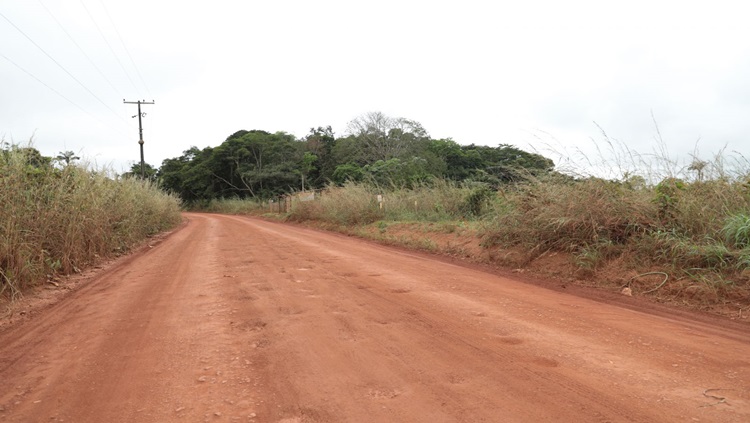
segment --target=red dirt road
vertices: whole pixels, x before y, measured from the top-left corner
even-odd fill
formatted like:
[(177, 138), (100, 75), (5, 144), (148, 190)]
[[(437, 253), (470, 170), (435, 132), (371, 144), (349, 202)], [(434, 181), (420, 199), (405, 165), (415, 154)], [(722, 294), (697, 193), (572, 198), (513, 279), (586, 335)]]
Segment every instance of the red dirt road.
[(0, 331), (0, 421), (20, 422), (558, 422), (750, 422), (750, 329), (682, 316), (669, 318), (550, 290), (417, 254), (412, 254), (344, 236), (241, 217), (187, 214), (188, 224), (151, 249), (120, 260), (61, 301), (24, 322)]

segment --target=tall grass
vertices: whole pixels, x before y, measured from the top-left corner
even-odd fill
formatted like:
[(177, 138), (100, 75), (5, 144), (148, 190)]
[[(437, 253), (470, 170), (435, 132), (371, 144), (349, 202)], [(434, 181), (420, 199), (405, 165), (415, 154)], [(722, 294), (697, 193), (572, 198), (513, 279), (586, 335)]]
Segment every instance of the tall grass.
[(595, 243), (615, 242), (621, 243), (656, 226), (657, 206), (652, 202), (648, 191), (631, 189), (617, 183), (595, 178), (578, 181), (553, 177), (535, 180), (521, 186), (509, 187), (500, 192), (507, 206), (505, 213), (493, 216), (487, 235), (492, 242), (508, 245), (519, 245), (542, 252), (548, 250), (575, 251)]
[[(576, 265), (594, 270), (614, 259), (634, 269), (659, 268), (684, 276), (706, 271), (725, 277), (750, 267), (750, 171), (741, 167), (744, 159), (718, 154), (709, 162), (694, 158), (691, 165), (680, 168), (670, 159), (642, 168), (644, 173), (637, 173), (637, 166), (645, 164), (647, 159), (627, 150), (617, 158), (629, 157), (634, 162), (618, 166), (626, 171), (619, 178), (602, 178), (578, 173), (574, 176), (559, 173), (529, 178), (520, 183), (506, 185), (495, 193), (484, 186), (473, 186), (437, 181), (410, 189), (393, 189), (386, 191), (368, 184), (351, 184), (330, 188), (318, 201), (295, 204), (288, 217), (295, 220), (316, 220), (342, 225), (364, 225), (379, 221), (425, 221), (480, 220), (485, 246), (499, 245), (523, 250), (530, 261), (548, 251), (570, 252)], [(382, 205), (377, 200), (377, 194), (383, 195)]]
[(370, 185), (362, 184), (348, 183), (343, 187), (331, 187), (315, 201), (301, 202), (294, 203), (288, 218), (295, 221), (314, 220), (340, 225), (346, 225), (351, 226), (371, 223), (383, 218), (383, 211), (379, 206), (377, 198), (378, 190)]
[(180, 220), (180, 200), (161, 191), (153, 184), (132, 178), (124, 179), (109, 177), (105, 172), (93, 171), (74, 165), (57, 168), (47, 165), (30, 165), (23, 149), (1, 150), (0, 159), (0, 295), (15, 297), (31, 286), (56, 273), (65, 274), (78, 271), (100, 259), (120, 253), (147, 237), (176, 225)]
[(213, 213), (236, 214), (257, 214), (262, 213), (268, 210), (268, 206), (261, 201), (250, 199), (229, 198), (227, 199), (216, 199), (212, 200), (206, 205), (200, 208), (201, 211)]
[[(505, 188), (501, 192), (508, 207), (507, 213), (496, 215), (486, 234), (491, 243), (520, 246), (534, 255), (549, 250), (573, 252), (582, 267), (596, 267), (614, 257), (627, 257), (635, 267), (668, 266), (673, 271), (683, 273), (691, 269), (700, 269), (726, 273), (744, 269), (748, 263), (748, 211), (750, 207), (750, 167), (742, 155), (721, 151), (708, 160), (702, 160), (695, 154), (686, 164), (668, 156), (664, 147), (644, 156), (603, 135), (611, 154), (581, 164), (567, 160), (565, 170), (569, 176), (536, 179), (525, 185)], [(591, 173), (601, 174), (603, 168), (610, 172), (608, 179), (598, 178)]]
[(493, 194), (485, 185), (467, 186), (440, 180), (436, 180), (410, 189), (398, 188), (386, 189), (368, 184), (347, 183), (342, 187), (331, 187), (323, 192), (319, 199), (313, 202), (295, 202), (288, 217), (293, 220), (316, 220), (341, 225), (358, 225), (372, 223), (379, 220), (394, 221), (426, 221), (433, 222), (451, 220), (472, 219), (488, 213), (494, 205), (492, 201)]

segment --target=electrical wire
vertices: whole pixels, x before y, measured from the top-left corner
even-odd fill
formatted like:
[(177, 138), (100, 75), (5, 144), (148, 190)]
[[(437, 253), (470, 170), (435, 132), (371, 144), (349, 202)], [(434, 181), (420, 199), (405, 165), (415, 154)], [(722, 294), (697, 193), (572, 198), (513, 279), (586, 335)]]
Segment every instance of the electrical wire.
[(55, 89), (43, 81), (27, 70), (22, 67), (14, 61), (6, 56), (0, 52), (0, 56), (15, 66), (20, 70), (53, 92), (66, 101), (86, 114), (103, 125), (107, 126), (114, 131), (124, 137), (125, 135), (121, 131), (114, 128), (77, 104)]
[(138, 95), (138, 97), (142, 97), (142, 96), (123, 64), (102, 31), (100, 27), (97, 23), (95, 19), (86, 6), (83, 0), (79, 0), (81, 4), (102, 38), (112, 54), (114, 56), (120, 67)]
[(125, 125), (129, 127), (128, 123), (121, 115), (117, 113), (104, 102), (94, 93), (64, 67), (32, 39), (17, 26), (8, 18), (0, 11), (0, 17), (4, 18), (12, 26), (42, 52), (68, 75), (97, 100), (106, 108), (120, 119)]
[(42, 1), (43, 0), (38, 0), (39, 3), (52, 18), (57, 24), (60, 28), (67, 36), (70, 40), (78, 49), (88, 61), (97, 71), (100, 75), (118, 95), (118, 97), (124, 97), (122, 94), (106, 76), (101, 70), (86, 53), (83, 49), (55, 16), (47, 7)]
[(123, 39), (119, 31), (107, 9), (104, 3), (100, 0), (100, 3), (117, 35), (119, 40), (125, 51), (133, 67), (136, 71), (136, 73), (144, 87), (149, 95), (149, 97), (153, 98), (149, 89), (141, 73)]

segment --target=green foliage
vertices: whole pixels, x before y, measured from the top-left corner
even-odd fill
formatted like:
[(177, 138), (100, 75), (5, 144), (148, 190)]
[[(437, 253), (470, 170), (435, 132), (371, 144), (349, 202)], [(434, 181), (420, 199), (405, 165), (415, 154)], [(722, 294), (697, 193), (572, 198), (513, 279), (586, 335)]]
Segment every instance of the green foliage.
[[(144, 163), (143, 172), (147, 181), (156, 182), (157, 178), (157, 169), (148, 163)], [(141, 171), (141, 167), (140, 163), (132, 163), (130, 170), (122, 175), (123, 177), (143, 179)]]
[(304, 143), (296, 141), (291, 135), (281, 132), (272, 134), (264, 131), (246, 131), (242, 130), (233, 134), (218, 147), (200, 150), (195, 147), (185, 151), (181, 157), (164, 161), (159, 171), (158, 178), (164, 188), (176, 193), (187, 202), (192, 204), (203, 201), (222, 198), (250, 198), (261, 199), (270, 198), (295, 189), (301, 186), (303, 174), (312, 172), (315, 155), (309, 153), (305, 156)]
[(305, 144), (305, 150), (317, 157), (315, 168), (310, 171), (309, 179), (313, 186), (320, 187), (332, 179), (332, 176), (336, 166), (336, 162), (333, 152), (337, 141), (331, 126), (324, 127), (312, 128), (307, 136), (302, 140)]
[(728, 218), (723, 227), (721, 232), (727, 244), (738, 248), (745, 248), (750, 247), (750, 215), (743, 213), (739, 213)]
[(60, 152), (53, 160), (66, 166), (71, 164), (80, 159), (80, 157), (75, 155), (74, 151), (67, 151), (63, 152)]
[(385, 161), (379, 160), (372, 164), (365, 166), (363, 170), (366, 176), (374, 183), (378, 186), (383, 187), (393, 186), (396, 187), (411, 187), (424, 182), (430, 179), (432, 175), (427, 171), (428, 164), (426, 160), (419, 157), (413, 157), (407, 160), (402, 160), (397, 158), (393, 158)]
[(164, 188), (177, 194), (188, 204), (205, 204), (214, 199), (232, 198), (261, 200), (302, 189), (320, 189), (331, 183), (341, 186), (350, 181), (366, 181), (380, 187), (415, 187), (432, 180), (446, 179), (458, 182), (467, 181), (485, 183), (493, 190), (505, 184), (519, 182), (536, 175), (549, 173), (553, 167), (552, 161), (537, 154), (529, 153), (508, 145), (493, 147), (471, 145), (462, 146), (450, 139), (432, 140), (418, 122), (408, 119), (390, 117), (378, 112), (370, 112), (351, 120), (345, 137), (336, 138), (330, 126), (314, 128), (304, 137), (298, 140), (282, 132), (273, 134), (258, 130), (233, 132), (220, 146), (201, 149), (193, 146), (180, 157), (164, 160), (156, 178)]
[(539, 176), (550, 172), (554, 167), (554, 163), (549, 159), (537, 154), (526, 152), (509, 145), (501, 145), (497, 147), (479, 146), (473, 144), (466, 146), (461, 146), (451, 139), (432, 140), (428, 148), (433, 153), (444, 161), (446, 165), (445, 177), (457, 181), (470, 180), (489, 184), (496, 189), (505, 183), (522, 181), (531, 176)]
[(359, 166), (353, 163), (346, 163), (348, 164), (338, 165), (332, 175), (332, 180), (338, 185), (343, 185), (347, 182), (359, 182), (363, 180), (365, 175), (365, 171)]
[(654, 200), (659, 208), (659, 217), (663, 220), (674, 220), (677, 216), (679, 193), (685, 189), (685, 185), (682, 180), (674, 178), (666, 178), (655, 187), (655, 196)]
[(574, 256), (575, 264), (582, 269), (591, 270), (595, 270), (598, 268), (608, 260), (613, 258), (622, 253), (623, 249), (618, 245), (609, 240), (603, 240), (593, 244), (581, 246), (578, 250), (574, 252)]
[(485, 184), (479, 184), (471, 190), (466, 197), (464, 208), (467, 214), (477, 217), (482, 215), (487, 209), (491, 202), (496, 196), (496, 192), (487, 185)]
[(305, 181), (312, 171), (316, 169), (314, 165), (315, 162), (318, 161), (318, 156), (307, 151), (303, 153), (302, 162), (300, 169), (300, 171), (302, 178), (302, 190), (304, 191), (306, 190)]

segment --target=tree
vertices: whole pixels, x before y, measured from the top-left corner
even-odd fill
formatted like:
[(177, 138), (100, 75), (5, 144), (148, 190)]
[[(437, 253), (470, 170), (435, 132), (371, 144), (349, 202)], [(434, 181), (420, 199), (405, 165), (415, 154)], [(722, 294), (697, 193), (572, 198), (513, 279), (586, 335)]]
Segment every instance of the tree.
[(213, 151), (212, 147), (201, 150), (194, 146), (184, 151), (180, 157), (164, 160), (157, 174), (161, 187), (180, 196), (187, 204), (215, 198), (214, 181), (206, 163)]
[(402, 188), (411, 188), (421, 182), (424, 182), (430, 179), (432, 175), (428, 171), (428, 163), (425, 159), (415, 156), (408, 159), (401, 160), (397, 158), (393, 158), (386, 161), (380, 160), (370, 165), (365, 166), (364, 170), (374, 183), (380, 186), (392, 186)]
[(68, 166), (73, 162), (77, 160), (80, 160), (80, 157), (75, 155), (76, 154), (72, 151), (67, 151), (63, 152), (59, 152), (57, 156), (56, 156), (54, 160), (60, 163), (64, 163), (64, 166)]
[(323, 187), (327, 182), (332, 180), (333, 174), (337, 165), (334, 153), (334, 149), (337, 143), (334, 133), (330, 125), (326, 127), (311, 128), (309, 134), (301, 140), (305, 145), (306, 151), (316, 156), (315, 167), (311, 169), (307, 177), (307, 184), (317, 187)]
[(19, 160), (30, 170), (36, 172), (41, 172), (51, 169), (51, 164), (53, 159), (51, 157), (43, 156), (40, 151), (33, 147), (21, 147), (15, 144), (10, 144), (3, 141), (0, 145), (0, 158), (3, 160), (0, 163), (4, 164), (14, 159)]
[(302, 163), (300, 171), (302, 178), (302, 191), (306, 190), (305, 186), (305, 182), (307, 177), (311, 171), (315, 169), (314, 163), (318, 160), (318, 156), (309, 152), (305, 152), (302, 159)]
[[(133, 163), (130, 168), (130, 170), (122, 175), (123, 177), (134, 178), (142, 178), (141, 167), (140, 163)], [(148, 163), (144, 163), (144, 171), (145, 177), (144, 179), (152, 181), (156, 181), (157, 177), (157, 169)]]
[(470, 179), (479, 179), (494, 185), (522, 180), (529, 174), (549, 173), (554, 167), (554, 162), (549, 159), (538, 154), (525, 152), (513, 146), (502, 144), (497, 147), (471, 145), (461, 147), (466, 157), (475, 166), (472, 172), (477, 176)]
[(299, 186), (300, 171), (304, 150), (304, 143), (296, 141), (294, 137), (284, 132), (270, 133), (259, 130), (243, 131), (237, 132), (211, 151), (204, 163), (205, 170), (209, 172), (210, 190), (210, 198), (240, 197), (269, 198), (292, 190)]
[(431, 153), (435, 155), (443, 161), (445, 165), (445, 169), (444, 176), (449, 179), (457, 181), (461, 181), (471, 177), (474, 171), (482, 167), (482, 162), (481, 157), (477, 151), (466, 149), (451, 139), (446, 139), (431, 140), (428, 148)]
[(348, 163), (337, 166), (332, 176), (332, 180), (339, 185), (342, 185), (346, 182), (352, 181), (353, 182), (359, 182), (363, 180), (365, 172), (361, 167), (356, 164), (352, 163)]
[(367, 163), (373, 163), (379, 160), (386, 161), (393, 158), (399, 158), (409, 152), (419, 141), (428, 139), (428, 135), (425, 129), (418, 122), (403, 118), (394, 118), (387, 116), (381, 112), (368, 112), (352, 120), (347, 127), (347, 132), (358, 140)]

